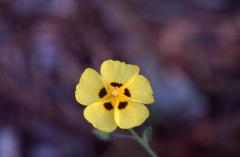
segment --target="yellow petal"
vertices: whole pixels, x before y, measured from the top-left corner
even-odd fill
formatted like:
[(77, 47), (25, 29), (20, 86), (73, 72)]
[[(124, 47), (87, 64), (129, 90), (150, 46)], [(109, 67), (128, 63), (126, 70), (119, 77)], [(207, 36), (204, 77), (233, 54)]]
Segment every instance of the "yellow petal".
[[(83, 105), (88, 105), (93, 103), (99, 100), (100, 100), (99, 92), (100, 94), (100, 92), (104, 87), (103, 83), (99, 74), (94, 70), (90, 68), (87, 68), (83, 73), (77, 86), (76, 85), (75, 97), (78, 102)], [(104, 92), (103, 94), (105, 95)]]
[(138, 75), (139, 71), (139, 67), (135, 65), (127, 64), (123, 62), (110, 60), (106, 60), (108, 61), (104, 61), (101, 67), (101, 74), (103, 78), (108, 84), (113, 82), (125, 84), (127, 82), (131, 79), (136, 77)]
[(137, 78), (125, 87), (129, 90), (129, 95), (132, 95), (129, 97), (132, 101), (137, 102), (147, 104), (153, 103), (154, 101), (153, 92), (150, 83), (147, 78), (142, 75), (139, 75), (136, 77)]
[(84, 115), (85, 119), (89, 122), (96, 128), (103, 131), (107, 132), (111, 132), (117, 128), (116, 124), (114, 120), (114, 109), (112, 108), (108, 108), (104, 107), (104, 102), (98, 102), (93, 104), (92, 104), (86, 107), (84, 111)]
[[(127, 106), (126, 104), (120, 105), (121, 101), (118, 106), (115, 106), (114, 111), (114, 116), (116, 123), (120, 128), (124, 129), (128, 129), (141, 125), (146, 119), (149, 115), (149, 111), (148, 110), (143, 104), (134, 102), (127, 102)], [(119, 109), (120, 108), (122, 109)]]

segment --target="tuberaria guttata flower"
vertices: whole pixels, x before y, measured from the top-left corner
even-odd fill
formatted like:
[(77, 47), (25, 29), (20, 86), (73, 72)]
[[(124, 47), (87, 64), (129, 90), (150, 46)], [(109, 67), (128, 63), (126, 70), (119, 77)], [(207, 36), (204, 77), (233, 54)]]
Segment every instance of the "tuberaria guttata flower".
[(103, 131), (109, 132), (114, 131), (118, 127), (124, 129), (129, 129), (141, 125), (146, 119), (149, 115), (149, 111), (144, 104), (150, 104), (154, 102), (153, 93), (152, 89), (148, 80), (143, 75), (139, 75), (139, 67), (135, 65), (128, 64), (118, 61), (108, 60), (103, 62), (100, 72), (101, 72), (101, 75), (93, 69), (88, 68), (84, 71), (76, 88), (75, 95), (77, 101), (81, 104), (87, 106), (84, 110), (84, 115), (85, 119), (89, 122), (96, 128)]

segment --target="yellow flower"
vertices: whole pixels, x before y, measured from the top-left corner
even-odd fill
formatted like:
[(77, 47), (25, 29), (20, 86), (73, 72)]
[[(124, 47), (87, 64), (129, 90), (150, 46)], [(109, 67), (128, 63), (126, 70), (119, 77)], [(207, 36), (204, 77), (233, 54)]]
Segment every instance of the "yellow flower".
[(96, 128), (103, 131), (108, 132), (112, 132), (118, 127), (123, 129), (127, 129), (135, 127), (141, 125), (146, 119), (149, 115), (149, 110), (142, 104), (149, 104), (154, 102), (153, 93), (152, 89), (149, 82), (143, 75), (139, 75), (139, 67), (135, 65), (128, 64), (118, 61), (108, 60), (104, 61), (101, 67), (101, 76), (94, 69), (88, 68), (84, 71), (76, 88), (75, 95), (77, 101), (86, 107), (84, 110), (84, 117)]

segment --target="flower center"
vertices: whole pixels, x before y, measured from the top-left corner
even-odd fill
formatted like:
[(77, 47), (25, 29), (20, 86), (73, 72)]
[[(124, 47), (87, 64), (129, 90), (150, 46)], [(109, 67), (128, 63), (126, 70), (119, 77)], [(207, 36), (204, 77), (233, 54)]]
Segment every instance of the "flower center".
[(119, 93), (117, 89), (113, 89), (111, 94), (116, 97), (116, 95), (117, 97)]

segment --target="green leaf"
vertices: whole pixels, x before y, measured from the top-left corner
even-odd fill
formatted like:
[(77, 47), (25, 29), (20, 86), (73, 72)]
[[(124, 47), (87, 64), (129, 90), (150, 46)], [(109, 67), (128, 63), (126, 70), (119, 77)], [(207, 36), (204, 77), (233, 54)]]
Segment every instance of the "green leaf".
[(142, 137), (144, 142), (147, 143), (152, 139), (152, 128), (153, 127), (149, 126), (144, 130)]
[(93, 129), (92, 132), (95, 136), (102, 140), (106, 141), (110, 139), (112, 134), (110, 133), (109, 133), (95, 129)]

